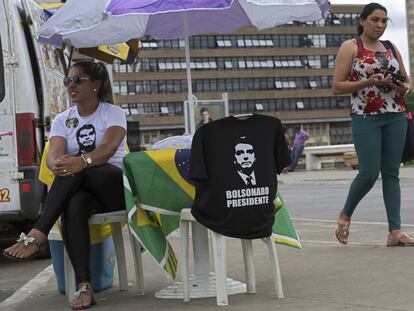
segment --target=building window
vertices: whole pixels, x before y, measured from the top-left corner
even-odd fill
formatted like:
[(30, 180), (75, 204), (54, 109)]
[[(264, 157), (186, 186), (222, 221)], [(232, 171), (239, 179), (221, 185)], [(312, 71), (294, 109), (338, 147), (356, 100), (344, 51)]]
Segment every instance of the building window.
[(263, 111), (263, 104), (259, 103), (258, 103), (254, 105), (256, 106), (255, 107), (257, 111)]
[(136, 85), (134, 81), (129, 81), (127, 82), (128, 88), (127, 86), (128, 90), (128, 95), (135, 95), (136, 93)]
[[(261, 90), (284, 89), (304, 89), (327, 88), (331, 88), (333, 80), (331, 76), (312, 76), (308, 77), (266, 77), (251, 79), (253, 78), (238, 78), (216, 79), (193, 79), (193, 92), (212, 92), (235, 91)], [(183, 93), (187, 92), (187, 81), (183, 79), (181, 80), (148, 80), (126, 81), (114, 81), (114, 90), (116, 95), (131, 95), (145, 93), (145, 94), (168, 93)], [(199, 67), (209, 66), (209, 63), (198, 63)], [(225, 67), (234, 66), (234, 64), (229, 62)], [(262, 66), (263, 62), (258, 62), (257, 66)], [(254, 62), (250, 62), (250, 65), (255, 66)]]
[(127, 72), (127, 65), (125, 64), (120, 63), (119, 66), (119, 71), (120, 73), (124, 73)]
[(297, 103), (296, 101), (296, 105), (297, 109), (304, 109), (305, 107), (304, 108), (304, 103), (302, 101), (298, 101)]
[(121, 108), (127, 116), (131, 114), (130, 110), (129, 112), (128, 104), (121, 104), (120, 108), (121, 106)]
[(113, 92), (114, 94), (119, 95), (120, 93), (120, 83), (116, 81), (114, 81), (112, 87), (113, 85)]
[(119, 82), (120, 86), (120, 95), (127, 95), (127, 81), (123, 81)]
[[(304, 35), (300, 34), (280, 35), (276, 34), (270, 35), (205, 35), (193, 36), (189, 38), (189, 44), (191, 49), (203, 49), (226, 48), (236, 47), (243, 48), (264, 48), (281, 47), (285, 48), (302, 47), (319, 47), (332, 46), (329, 44), (335, 44), (340, 45), (340, 41), (343, 42), (345, 37), (354, 36), (353, 34), (341, 34), (314, 34)], [(162, 40), (157, 41), (149, 37), (141, 40), (141, 49), (183, 49), (185, 44), (184, 39)], [(325, 23), (330, 26), (341, 26), (350, 24), (357, 25), (359, 19), (350, 14), (351, 18), (347, 17), (340, 17), (343, 15), (332, 18), (326, 18)], [(316, 23), (308, 22), (309, 26), (324, 26), (324, 21)]]
[[(190, 63), (191, 69), (202, 70), (235, 70), (268, 68), (266, 69), (279, 68), (334, 68), (335, 62), (335, 55), (327, 56), (276, 56), (234, 57), (221, 57), (213, 58), (209, 57), (197, 58), (192, 58)], [(139, 59), (137, 64), (132, 66), (126, 66), (115, 63), (114, 68), (114, 72), (123, 72), (126, 70), (129, 72), (151, 72), (156, 71), (160, 72), (171, 71), (186, 71), (186, 64), (184, 58), (162, 58), (158, 59)]]
[[(230, 100), (229, 105), (229, 109), (231, 113), (238, 113), (253, 112), (258, 110), (256, 104), (261, 104), (264, 111), (294, 111), (299, 109), (302, 110), (316, 110), (321, 104), (324, 106), (329, 106), (329, 109), (338, 109), (338, 97), (325, 97), (323, 98), (296, 98), (274, 99), (262, 99), (240, 100)], [(348, 104), (349, 106), (349, 100), (350, 99), (346, 98)]]
[(158, 47), (158, 45), (157, 41), (141, 41), (141, 48), (146, 49), (154, 49)]
[(317, 84), (314, 80), (310, 80), (309, 83), (310, 88), (314, 89), (317, 88)]
[(225, 68), (228, 69), (232, 69), (233, 68), (232, 63), (231, 61), (225, 61)]

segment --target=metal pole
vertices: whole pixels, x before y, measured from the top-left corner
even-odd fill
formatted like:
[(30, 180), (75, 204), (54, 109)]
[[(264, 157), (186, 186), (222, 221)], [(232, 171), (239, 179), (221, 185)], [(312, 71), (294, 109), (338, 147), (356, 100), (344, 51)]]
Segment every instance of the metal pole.
[[(192, 227), (193, 235), (193, 240), (194, 264), (195, 274), (199, 276), (203, 276), (208, 279), (209, 269), (209, 255), (208, 242), (207, 229), (200, 225), (195, 223)], [(184, 22), (183, 20), (184, 28), (185, 49), (186, 67), (187, 78), (188, 92), (188, 111), (190, 123), (190, 134), (194, 134), (195, 130), (194, 109), (194, 99), (192, 91), (192, 81), (191, 77), (190, 56), (187, 13), (185, 10), (183, 13)]]
[(186, 73), (187, 77), (188, 99), (188, 105), (190, 109), (188, 110), (189, 116), (189, 125), (190, 129), (189, 130), (190, 134), (194, 134), (195, 130), (194, 109), (192, 109), (194, 105), (194, 101), (192, 89), (192, 79), (191, 75), (190, 56), (188, 28), (188, 24), (187, 13), (185, 10), (183, 13), (184, 36), (185, 44)]

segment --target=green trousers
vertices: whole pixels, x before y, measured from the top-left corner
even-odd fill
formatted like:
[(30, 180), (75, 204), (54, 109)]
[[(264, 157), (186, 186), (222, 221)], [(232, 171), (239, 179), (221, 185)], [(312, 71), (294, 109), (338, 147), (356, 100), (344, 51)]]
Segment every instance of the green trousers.
[(352, 183), (347, 198), (343, 211), (346, 215), (351, 216), (359, 202), (369, 191), (372, 188), (381, 172), (382, 180), (383, 197), (386, 208), (389, 230), (400, 229), (401, 224), (400, 215), (400, 202), (401, 200), (399, 178), (399, 169), (405, 140), (407, 125), (406, 113), (387, 113), (369, 116), (352, 115), (352, 133), (355, 147), (359, 162), (359, 173)]

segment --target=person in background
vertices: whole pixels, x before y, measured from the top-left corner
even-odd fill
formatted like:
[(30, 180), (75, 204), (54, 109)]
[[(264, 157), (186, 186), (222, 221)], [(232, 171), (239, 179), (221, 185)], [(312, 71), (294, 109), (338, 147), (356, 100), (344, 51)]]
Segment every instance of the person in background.
[(348, 243), (352, 215), (359, 202), (372, 189), (381, 171), (382, 181), (383, 197), (386, 209), (389, 231), (386, 246), (414, 245), (414, 239), (407, 234), (401, 231), (399, 170), (405, 140), (407, 124), (406, 107), (403, 97), (411, 91), (412, 85), (403, 64), (401, 56), (396, 47), (390, 42), (380, 40), (387, 26), (389, 20), (386, 8), (378, 3), (370, 3), (364, 7), (359, 20), (358, 33), (359, 37), (345, 41), (339, 49), (336, 59), (332, 90), (335, 95), (352, 94), (350, 110), (351, 114), (353, 139), (359, 162), (359, 173), (352, 183), (343, 209), (340, 210), (335, 231), (335, 237), (342, 244)]
[(282, 129), (285, 139), (285, 140), (290, 152), (291, 152), (292, 144), (288, 131), (285, 125), (284, 127), (283, 125)]
[(203, 125), (213, 121), (212, 117), (211, 119), (210, 117), (208, 109), (206, 107), (202, 107), (200, 110), (200, 114), (201, 118), (200, 122), (197, 124), (196, 129), (198, 129)]
[(50, 148), (47, 154), (47, 167), (56, 174), (53, 183), (47, 195), (43, 211), (35, 225), (26, 236), (23, 232), (16, 244), (4, 250), (3, 255), (8, 258), (19, 261), (34, 258), (45, 246), (49, 232), (60, 216), (63, 240), (74, 270), (78, 288), (71, 306), (75, 310), (88, 308), (96, 303), (92, 290), (89, 262), (90, 242), (88, 219), (93, 213), (120, 210), (125, 208), (123, 191), (122, 160), (125, 154), (126, 132), (126, 117), (121, 108), (112, 104), (112, 92), (108, 73), (104, 64), (90, 61), (79, 61), (70, 68), (68, 76), (63, 81), (75, 105), (56, 116), (52, 123), (49, 140)]
[(295, 126), (295, 136), (293, 146), (291, 152), (291, 164), (289, 170), (290, 171), (295, 171), (296, 168), (300, 157), (303, 151), (305, 146), (304, 147), (305, 142), (309, 139), (309, 135), (306, 131), (302, 130), (301, 130), (300, 126)]

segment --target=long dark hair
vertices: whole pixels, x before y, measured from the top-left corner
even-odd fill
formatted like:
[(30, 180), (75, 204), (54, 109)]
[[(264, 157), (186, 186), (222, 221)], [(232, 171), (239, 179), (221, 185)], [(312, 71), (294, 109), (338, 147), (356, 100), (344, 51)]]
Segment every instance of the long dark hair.
[(92, 82), (97, 80), (101, 81), (101, 85), (99, 89), (97, 94), (99, 101), (104, 102), (108, 102), (112, 104), (114, 103), (112, 92), (112, 89), (108, 72), (105, 65), (101, 62), (95, 62), (88, 60), (84, 60), (74, 63), (71, 68), (75, 67), (79, 67), (86, 76), (87, 74)]
[[(371, 4), (367, 4), (363, 9), (359, 17), (359, 21), (364, 20), (366, 20), (368, 16), (372, 14), (375, 10), (381, 10), (385, 12), (387, 15), (387, 10), (385, 7), (378, 3), (369, 3)], [(358, 35), (361, 36), (364, 30), (363, 27), (359, 22), (357, 29)]]

